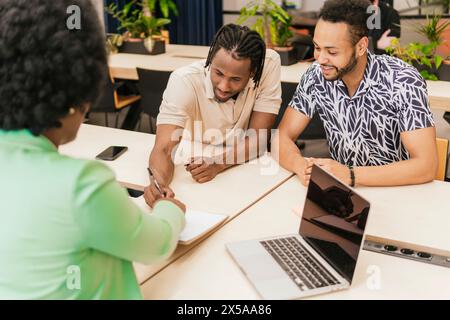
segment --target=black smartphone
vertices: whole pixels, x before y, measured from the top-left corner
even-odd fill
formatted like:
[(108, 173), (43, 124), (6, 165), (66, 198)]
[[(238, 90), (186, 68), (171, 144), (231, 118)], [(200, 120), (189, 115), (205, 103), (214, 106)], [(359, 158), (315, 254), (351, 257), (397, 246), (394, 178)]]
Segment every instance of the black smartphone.
[(129, 147), (121, 146), (111, 146), (109, 147), (96, 156), (96, 160), (97, 159), (108, 161), (112, 161), (116, 159), (122, 154), (129, 149), (127, 148)]

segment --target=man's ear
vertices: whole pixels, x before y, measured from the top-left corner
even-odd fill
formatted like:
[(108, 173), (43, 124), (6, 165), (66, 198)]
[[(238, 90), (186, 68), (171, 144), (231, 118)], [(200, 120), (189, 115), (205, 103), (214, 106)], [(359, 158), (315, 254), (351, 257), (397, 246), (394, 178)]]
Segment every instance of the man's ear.
[(357, 55), (360, 57), (364, 55), (368, 50), (369, 45), (369, 41), (368, 37), (364, 37), (360, 39), (356, 46), (357, 48)]

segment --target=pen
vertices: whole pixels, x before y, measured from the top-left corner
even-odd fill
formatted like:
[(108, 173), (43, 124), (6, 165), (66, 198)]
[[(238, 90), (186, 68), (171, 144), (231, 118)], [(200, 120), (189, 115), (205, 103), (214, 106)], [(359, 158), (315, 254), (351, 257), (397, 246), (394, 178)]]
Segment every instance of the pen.
[(160, 194), (161, 194), (164, 198), (165, 194), (162, 190), (162, 189), (158, 182), (154, 176), (151, 169), (149, 168), (146, 169), (148, 170), (150, 177), (152, 183), (152, 181), (154, 182), (156, 187)]

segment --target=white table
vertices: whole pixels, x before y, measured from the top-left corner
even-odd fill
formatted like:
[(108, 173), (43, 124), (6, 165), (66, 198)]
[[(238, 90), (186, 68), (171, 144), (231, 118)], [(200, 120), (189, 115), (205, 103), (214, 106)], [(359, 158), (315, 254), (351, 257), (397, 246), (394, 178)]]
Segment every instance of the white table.
[[(294, 214), (292, 208), (303, 207), (306, 191), (297, 178), (293, 177), (202, 243), (194, 250), (189, 252), (143, 284), (141, 288), (146, 299), (259, 299), (261, 298), (225, 249), (225, 244), (231, 242), (299, 232), (300, 217)], [(370, 201), (372, 206), (365, 234), (375, 235), (430, 247), (450, 253), (450, 236), (448, 229), (450, 222), (450, 204), (448, 200), (450, 193), (450, 184), (436, 181), (426, 185), (390, 188), (357, 188), (362, 195)], [(446, 268), (389, 256), (363, 250), (360, 253), (352, 285), (349, 290), (313, 297), (311, 299), (448, 299), (450, 295), (450, 268)]]
[[(176, 166), (174, 178), (171, 187), (174, 191), (177, 198), (183, 202), (190, 208), (202, 211), (227, 215), (231, 220), (268, 193), (288, 179), (292, 175), (277, 165), (269, 156), (265, 155), (261, 158), (242, 165), (236, 166), (218, 175), (213, 181), (203, 184), (196, 183), (185, 169), (182, 164)], [(108, 147), (114, 145), (128, 146), (128, 151), (112, 162), (102, 161), (115, 172), (117, 179), (122, 185), (142, 191), (149, 183), (149, 178), (147, 170), (149, 155), (154, 145), (155, 135), (83, 124), (75, 141), (60, 147), (61, 153), (75, 157), (87, 159), (95, 159), (95, 156)], [(136, 265), (137, 274), (140, 282), (144, 281), (160, 269), (198, 244), (197, 242), (189, 246), (180, 246), (170, 260), (151, 266)]]
[[(112, 76), (115, 78), (138, 80), (137, 67), (151, 70), (172, 71), (189, 64), (198, 60), (206, 59), (210, 47), (204, 46), (172, 45), (167, 45), (165, 54), (157, 55), (153, 56), (149, 55), (127, 54), (120, 53), (109, 56), (109, 65)], [(430, 104), (433, 109), (438, 109), (450, 111), (450, 82), (444, 81), (427, 81)], [(299, 83), (301, 77), (306, 71), (311, 63), (297, 63), (292, 66), (281, 66), (281, 82)]]
[(427, 81), (428, 92), (430, 101), (430, 106), (434, 109), (438, 109), (446, 111), (450, 111), (450, 81)]
[(166, 45), (166, 53), (158, 55), (150, 55), (130, 54), (120, 53), (109, 55), (109, 66), (111, 74), (114, 78), (117, 78), (133, 80), (138, 80), (137, 67), (145, 69), (164, 71), (173, 71), (179, 68), (190, 64), (193, 62), (207, 58), (209, 47), (203, 46), (171, 45)]

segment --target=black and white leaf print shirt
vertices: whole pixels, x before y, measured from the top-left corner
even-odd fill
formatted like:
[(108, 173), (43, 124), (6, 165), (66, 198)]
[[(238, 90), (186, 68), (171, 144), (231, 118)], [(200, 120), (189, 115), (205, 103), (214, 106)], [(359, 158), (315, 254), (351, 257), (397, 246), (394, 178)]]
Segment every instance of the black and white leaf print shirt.
[(323, 123), (330, 148), (330, 152), (333, 159), (345, 165), (366, 166), (374, 166), (383, 165), (410, 158), (400, 139), (400, 133), (434, 126), (434, 121), (429, 106), (426, 83), (416, 69), (396, 58), (385, 55), (378, 56), (368, 53), (368, 61), (364, 76), (354, 96), (350, 98), (346, 86), (342, 80), (328, 81), (323, 77), (319, 63), (314, 63), (302, 77), (291, 102), (290, 106), (311, 118), (317, 111)]

